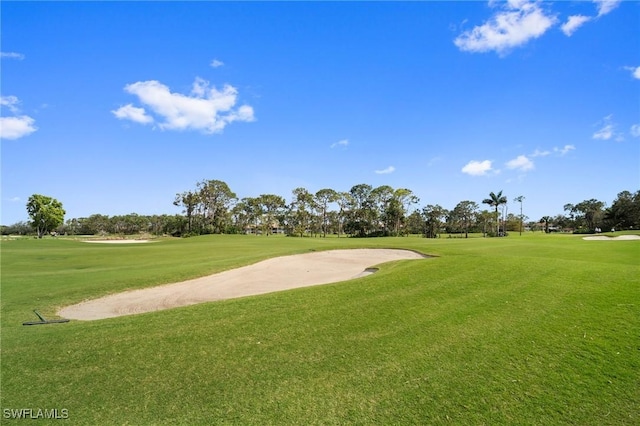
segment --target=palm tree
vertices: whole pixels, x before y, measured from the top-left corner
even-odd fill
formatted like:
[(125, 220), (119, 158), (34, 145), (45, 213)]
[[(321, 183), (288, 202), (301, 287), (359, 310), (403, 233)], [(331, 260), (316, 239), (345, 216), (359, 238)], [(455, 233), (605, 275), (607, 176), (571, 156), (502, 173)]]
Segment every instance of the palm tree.
[(496, 220), (497, 227), (496, 230), (498, 236), (499, 234), (499, 219), (498, 208), (502, 205), (507, 204), (507, 197), (502, 195), (502, 190), (496, 194), (490, 191), (489, 198), (483, 200), (482, 203), (487, 204), (495, 208)]
[(541, 222), (544, 222), (545, 226), (544, 231), (545, 229), (545, 233), (549, 233), (549, 224), (553, 219), (553, 218), (549, 216), (545, 216), (540, 219)]
[(514, 201), (520, 203), (520, 229), (519, 234), (522, 235), (523, 225), (523, 221), (522, 204), (525, 197), (521, 195), (515, 198)]

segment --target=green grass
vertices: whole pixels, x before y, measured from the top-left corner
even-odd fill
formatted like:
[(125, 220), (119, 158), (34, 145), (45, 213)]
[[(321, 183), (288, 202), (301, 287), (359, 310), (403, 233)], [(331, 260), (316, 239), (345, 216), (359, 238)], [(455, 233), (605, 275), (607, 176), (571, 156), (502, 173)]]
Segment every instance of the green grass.
[[(19, 240), (2, 242), (2, 365), (2, 409), (37, 408), (67, 408), (71, 424), (552, 424), (609, 425), (640, 424), (640, 241), (603, 242), (585, 241), (576, 236), (527, 234), (500, 239), (455, 239), (389, 238), (373, 239), (213, 236), (135, 245), (95, 245), (66, 240)], [(34, 320), (32, 308), (52, 317), (59, 306), (110, 293), (201, 276), (273, 256), (344, 247), (394, 247), (411, 249), (438, 256), (424, 261), (400, 261), (383, 265), (377, 274), (351, 281), (107, 320), (25, 327), (21, 321)]]

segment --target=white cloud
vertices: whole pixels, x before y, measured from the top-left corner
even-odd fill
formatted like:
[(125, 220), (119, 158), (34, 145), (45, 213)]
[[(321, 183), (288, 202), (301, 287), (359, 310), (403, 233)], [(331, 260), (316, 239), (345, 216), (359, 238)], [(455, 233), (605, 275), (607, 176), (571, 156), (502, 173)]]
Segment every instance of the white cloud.
[(221, 61), (217, 59), (213, 59), (210, 64), (211, 67), (216, 68), (220, 67), (224, 65), (224, 62)]
[(566, 36), (570, 36), (579, 28), (586, 23), (594, 19), (596, 19), (609, 13), (619, 5), (621, 0), (593, 0), (597, 7), (599, 13), (595, 17), (580, 15), (574, 15), (569, 17), (566, 23), (561, 26), (561, 29)]
[(621, 1), (622, 0), (594, 0), (594, 3), (596, 3), (598, 10), (598, 17), (601, 16), (605, 15), (612, 11), (613, 9), (617, 8)]
[(600, 140), (610, 140), (614, 135), (614, 125), (612, 122), (612, 115), (607, 115), (602, 121), (602, 127), (593, 134), (592, 138)]
[(464, 173), (474, 176), (482, 176), (488, 173), (493, 170), (492, 167), (492, 162), (489, 160), (480, 161), (472, 160), (463, 167), (461, 171)]
[(627, 66), (623, 69), (630, 71), (632, 75), (632, 77), (636, 79), (640, 79), (640, 66), (634, 67)]
[(21, 115), (23, 116), (5, 117), (0, 117), (0, 139), (9, 139), (14, 140), (28, 135), (36, 131), (38, 129), (34, 126), (35, 120), (27, 115)]
[(540, 37), (551, 27), (555, 24), (556, 20), (555, 16), (545, 14), (537, 2), (522, 0), (515, 1), (511, 0), (488, 21), (483, 24), (463, 33), (454, 40), (454, 44), (463, 51), (478, 52), (495, 51), (500, 54), (505, 54), (508, 50), (522, 45), (533, 39)]
[(190, 96), (170, 91), (169, 87), (155, 80), (138, 82), (125, 86), (125, 91), (138, 97), (141, 103), (148, 107), (147, 111), (129, 104), (126, 111), (118, 111), (124, 118), (136, 121), (136, 117), (144, 122), (148, 122), (146, 117), (152, 112), (159, 127), (164, 130), (199, 130), (207, 134), (220, 132), (229, 124), (236, 121), (249, 122), (255, 120), (252, 106), (244, 105), (236, 108), (237, 98), (237, 89), (230, 85), (226, 85), (220, 90), (209, 86), (209, 82), (200, 78), (195, 78)]
[(13, 113), (18, 113), (19, 109), (16, 105), (20, 104), (19, 103), (19, 99), (15, 96), (0, 96), (0, 105), (9, 108), (9, 110)]
[(542, 157), (550, 155), (551, 152), (549, 151), (542, 151), (538, 149), (537, 149), (529, 156), (532, 157)]
[(205, 80), (199, 77), (196, 77), (192, 86), (192, 91), (191, 93), (197, 97), (204, 97), (208, 88), (209, 83)]
[(395, 171), (395, 167), (394, 166), (390, 166), (386, 168), (381, 170), (376, 170), (375, 173), (378, 174), (389, 174), (394, 172)]
[(593, 0), (597, 7), (598, 13), (596, 17), (593, 17), (581, 15), (574, 15), (569, 17), (566, 23), (561, 26), (561, 29), (566, 36), (570, 36), (579, 28), (586, 23), (609, 13), (619, 5), (620, 0)]
[(117, 118), (122, 119), (127, 119), (139, 123), (143, 124), (147, 124), (153, 122), (153, 117), (149, 116), (143, 108), (134, 107), (131, 103), (116, 110), (111, 111)]
[(344, 139), (330, 145), (330, 148), (335, 148), (340, 146), (345, 147), (346, 147), (349, 145), (349, 141), (348, 139)]
[(561, 26), (561, 29), (566, 36), (570, 36), (580, 27), (584, 24), (590, 21), (592, 18), (587, 16), (581, 15), (574, 15), (569, 17), (566, 23)]
[(12, 59), (23, 60), (25, 57), (25, 55), (20, 53), (12, 52), (0, 52), (0, 58), (5, 58)]
[(556, 152), (560, 154), (561, 155), (565, 155), (569, 152), (576, 149), (574, 145), (565, 145), (564, 147), (560, 148), (554, 147), (554, 152)]
[(612, 138), (613, 136), (613, 125), (611, 124), (607, 124), (599, 130), (594, 133), (593, 136), (594, 139), (603, 140), (608, 140)]
[(0, 139), (18, 139), (34, 132), (38, 129), (34, 126), (35, 120), (27, 115), (16, 115), (21, 113), (17, 105), (20, 103), (19, 99), (15, 96), (0, 96), (0, 106), (8, 108), (9, 110), (15, 116), (6, 116), (0, 117)]
[(640, 124), (635, 124), (631, 126), (630, 130), (630, 134), (634, 137), (640, 137)]
[(522, 171), (534, 170), (534, 163), (528, 158), (524, 155), (519, 155), (519, 156), (511, 160), (506, 163), (506, 167), (510, 169), (516, 169)]

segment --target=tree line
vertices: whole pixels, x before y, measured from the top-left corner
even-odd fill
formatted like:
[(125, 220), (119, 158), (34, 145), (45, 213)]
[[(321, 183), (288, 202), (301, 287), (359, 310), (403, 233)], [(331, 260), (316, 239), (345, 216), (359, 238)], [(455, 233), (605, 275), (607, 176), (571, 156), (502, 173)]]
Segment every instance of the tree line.
[(73, 235), (133, 235), (143, 233), (158, 235), (187, 236), (209, 234), (254, 234), (261, 235), (282, 234), (293, 236), (325, 236), (329, 234), (357, 237), (419, 235), (434, 239), (445, 233), (467, 237), (469, 233), (481, 233), (485, 236), (502, 236), (510, 232), (537, 231), (593, 232), (597, 229), (611, 230), (640, 229), (640, 192), (621, 191), (610, 207), (603, 202), (593, 199), (564, 206), (564, 214), (532, 221), (523, 213), (524, 195), (513, 199), (520, 207), (520, 214), (507, 213), (508, 198), (501, 192), (492, 192), (481, 202), (488, 208), (482, 209), (478, 203), (468, 200), (461, 201), (451, 210), (436, 204), (430, 204), (420, 208), (415, 206), (421, 201), (410, 189), (358, 184), (343, 192), (326, 188), (313, 193), (302, 187), (292, 189), (290, 201), (277, 194), (262, 194), (256, 197), (239, 198), (223, 180), (204, 180), (197, 183), (193, 189), (176, 194), (172, 204), (182, 209), (182, 214), (168, 215), (139, 215), (135, 213), (112, 216), (95, 214), (88, 217), (63, 220), (65, 213), (61, 203), (53, 198), (37, 194), (30, 197), (27, 208), (31, 221), (2, 227), (2, 234), (30, 234), (34, 232), (40, 237), (50, 232)]
[(564, 214), (559, 214), (555, 216), (545, 216), (540, 219), (543, 229), (548, 232), (572, 231), (578, 233), (594, 233), (597, 229), (606, 231), (613, 230), (623, 230), (640, 229), (640, 190), (634, 193), (625, 190), (619, 193), (609, 208), (604, 202), (594, 199), (585, 200), (575, 204), (568, 203), (564, 205)]
[(376, 187), (366, 184), (355, 185), (348, 191), (342, 192), (326, 188), (313, 193), (301, 187), (292, 190), (290, 203), (282, 196), (275, 194), (262, 194), (256, 197), (238, 198), (225, 182), (217, 180), (206, 180), (196, 184), (196, 189), (176, 194), (174, 205), (182, 207), (186, 222), (186, 234), (226, 233), (252, 233), (266, 235), (277, 233), (301, 236), (324, 236), (330, 234), (360, 236), (389, 235), (400, 235), (407, 232), (403, 227), (410, 208), (419, 201), (410, 189), (402, 188), (395, 189), (387, 185)]

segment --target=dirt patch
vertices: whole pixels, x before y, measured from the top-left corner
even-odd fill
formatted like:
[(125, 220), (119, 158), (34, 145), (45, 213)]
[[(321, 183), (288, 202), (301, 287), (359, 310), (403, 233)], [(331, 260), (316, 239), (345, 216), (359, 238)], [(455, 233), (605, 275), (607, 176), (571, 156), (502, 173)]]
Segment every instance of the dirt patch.
[(390, 261), (406, 259), (425, 259), (424, 255), (408, 250), (386, 249), (350, 249), (315, 252), (269, 259), (248, 266), (182, 282), (115, 294), (69, 306), (62, 309), (58, 313), (61, 317), (82, 320), (94, 320), (161, 310), (212, 301), (261, 294), (302, 287), (338, 282), (365, 276), (376, 271), (371, 266)]

